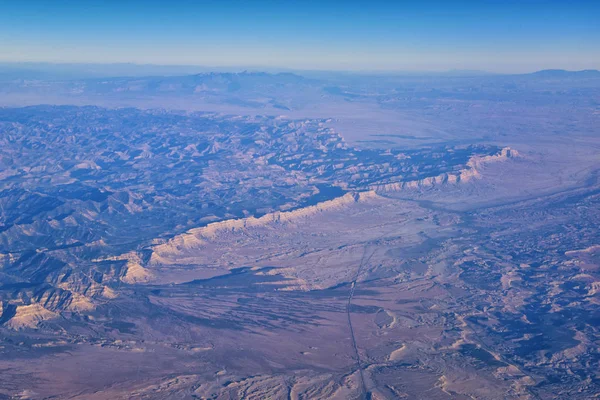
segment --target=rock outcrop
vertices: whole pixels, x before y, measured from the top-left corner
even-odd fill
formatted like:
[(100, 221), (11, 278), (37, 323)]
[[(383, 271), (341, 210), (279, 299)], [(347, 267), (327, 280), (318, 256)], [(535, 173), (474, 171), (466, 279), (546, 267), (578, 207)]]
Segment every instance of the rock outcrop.
[(462, 182), (467, 182), (475, 178), (481, 178), (480, 171), (485, 164), (504, 161), (510, 158), (517, 157), (519, 152), (509, 147), (503, 147), (497, 154), (485, 156), (472, 156), (467, 163), (464, 168), (454, 173), (444, 173), (439, 175), (416, 180), (398, 182), (372, 185), (368, 188), (377, 192), (390, 192), (399, 191), (405, 189), (413, 189), (423, 187), (429, 187), (448, 183), (452, 184)]
[[(143, 261), (139, 254), (133, 251), (117, 256), (113, 256), (94, 260), (94, 262), (119, 261), (126, 262), (118, 277), (121, 282), (129, 284), (142, 283), (147, 282), (152, 279), (152, 273), (142, 266)], [(116, 297), (116, 293), (106, 286), (101, 294), (104, 298), (112, 298)]]
[(18, 306), (17, 305), (15, 315), (8, 321), (7, 326), (16, 330), (27, 328), (36, 328), (40, 322), (57, 317), (59, 315), (46, 309), (39, 304), (34, 303), (34, 304)]
[(280, 211), (269, 213), (257, 218), (253, 216), (245, 218), (227, 220), (211, 223), (203, 227), (192, 229), (185, 233), (174, 237), (165, 243), (155, 246), (150, 260), (150, 264), (161, 264), (165, 263), (163, 257), (179, 253), (180, 251), (198, 246), (220, 234), (243, 230), (253, 227), (259, 227), (274, 224), (283, 224), (291, 222), (317, 214), (325, 211), (337, 209), (355, 203), (377, 198), (377, 194), (373, 191), (347, 193), (340, 197), (310, 206), (304, 207), (289, 211)]

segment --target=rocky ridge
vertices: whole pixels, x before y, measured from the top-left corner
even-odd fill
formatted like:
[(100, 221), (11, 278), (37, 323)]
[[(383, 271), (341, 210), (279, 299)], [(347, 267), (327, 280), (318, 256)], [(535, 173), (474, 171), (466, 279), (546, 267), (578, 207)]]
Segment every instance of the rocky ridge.
[(462, 182), (467, 182), (474, 178), (481, 178), (481, 170), (486, 164), (490, 163), (506, 161), (510, 158), (519, 157), (519, 152), (509, 147), (503, 147), (497, 154), (485, 156), (472, 156), (463, 169), (455, 173), (443, 173), (436, 176), (428, 177), (422, 179), (406, 181), (394, 183), (379, 184), (370, 186), (370, 189), (379, 192), (390, 192), (399, 191), (405, 189), (435, 186), (450, 183), (450, 184)]
[[(370, 186), (369, 190), (347, 193), (340, 197), (314, 205), (286, 212), (277, 212), (269, 213), (257, 218), (253, 216), (245, 218), (227, 220), (211, 223), (203, 227), (192, 229), (165, 242), (152, 247), (152, 254), (147, 266), (166, 265), (173, 263), (172, 259), (182, 252), (201, 245), (221, 234), (274, 224), (287, 223), (325, 211), (334, 209), (377, 197), (377, 192), (387, 192), (427, 187), (444, 184), (465, 183), (475, 178), (481, 178), (481, 170), (486, 164), (506, 161), (511, 158), (518, 157), (519, 152), (509, 147), (505, 147), (495, 154), (484, 156), (472, 156), (464, 168), (455, 174), (443, 174), (418, 180), (408, 181), (399, 183)], [(132, 274), (140, 274), (145, 277), (137, 282), (151, 281), (151, 272), (139, 264), (130, 266)]]

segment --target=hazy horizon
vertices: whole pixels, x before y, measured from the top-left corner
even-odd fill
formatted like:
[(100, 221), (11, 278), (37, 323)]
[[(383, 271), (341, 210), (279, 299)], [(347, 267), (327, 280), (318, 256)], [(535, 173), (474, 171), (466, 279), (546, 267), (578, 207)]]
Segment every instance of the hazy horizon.
[(477, 74), (500, 75), (513, 75), (530, 74), (542, 71), (564, 71), (569, 72), (600, 71), (596, 68), (567, 69), (550, 66), (538, 69), (531, 69), (509, 72), (498, 72), (480, 69), (424, 69), (420, 70), (400, 69), (393, 70), (381, 69), (324, 69), (296, 68), (281, 66), (245, 65), (217, 65), (213, 66), (200, 64), (167, 64), (124, 62), (59, 62), (37, 61), (0, 61), (0, 67), (14, 67), (15, 71), (27, 68), (51, 68), (59, 71), (70, 68), (93, 68), (100, 67), (131, 68), (131, 70), (156, 69), (156, 73), (161, 73), (171, 75), (185, 75), (199, 73), (264, 73), (342, 73), (361, 75), (361, 74), (386, 75), (405, 74), (409, 75), (424, 74)]

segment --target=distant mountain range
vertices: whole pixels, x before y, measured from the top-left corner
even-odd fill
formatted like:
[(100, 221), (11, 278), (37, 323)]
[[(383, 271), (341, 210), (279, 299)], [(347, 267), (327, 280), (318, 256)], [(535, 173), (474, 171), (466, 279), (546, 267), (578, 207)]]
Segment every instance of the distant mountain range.
[(572, 71), (560, 69), (547, 69), (534, 72), (528, 75), (545, 78), (600, 78), (600, 71), (598, 70), (592, 69), (576, 71)]
[[(476, 71), (451, 71), (443, 73), (401, 74), (332, 73), (323, 74), (309, 73), (305, 76), (291, 72), (203, 72), (194, 74), (96, 77), (79, 79), (66, 75), (61, 78), (36, 78), (23, 69), (21, 77), (16, 69), (3, 75), (5, 65), (0, 64), (0, 105), (11, 106), (42, 104), (83, 104), (180, 109), (200, 109), (204, 111), (237, 112), (241, 109), (250, 109), (275, 115), (303, 109), (318, 109), (321, 113), (321, 105), (329, 106), (336, 102), (367, 102), (375, 100), (387, 104), (401, 98), (416, 102), (437, 97), (453, 95), (463, 99), (479, 97), (498, 99), (502, 96), (514, 100), (514, 92), (527, 93), (537, 99), (546, 91), (559, 89), (578, 90), (582, 88), (600, 86), (600, 71), (594, 70), (575, 71), (557, 70), (544, 70), (526, 74), (486, 74)], [(481, 94), (482, 85), (495, 90), (493, 94)]]
[(600, 77), (600, 71), (593, 69), (577, 71), (571, 71), (559, 69), (549, 69), (523, 74), (503, 74), (477, 70), (451, 70), (442, 72), (420, 71), (357, 72), (345, 71), (304, 71), (279, 68), (206, 67), (200, 66), (170, 65), (113, 64), (63, 64), (41, 63), (0, 63), (0, 80), (8, 80), (19, 79), (56, 81), (122, 77), (124, 78), (171, 77), (181, 78), (185, 76), (208, 77), (222, 76), (234, 80), (236, 76), (247, 77), (288, 77), (300, 75), (320, 79), (343, 76), (405, 76), (409, 77), (422, 75), (431, 76), (465, 77), (492, 76), (533, 76), (545, 78), (591, 78)]

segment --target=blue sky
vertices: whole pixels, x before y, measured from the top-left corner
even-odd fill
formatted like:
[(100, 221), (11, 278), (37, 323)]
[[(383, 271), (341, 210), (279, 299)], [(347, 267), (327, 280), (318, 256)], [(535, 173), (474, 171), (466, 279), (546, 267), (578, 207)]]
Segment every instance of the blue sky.
[(29, 61), (106, 63), (123, 62), (180, 65), (282, 67), (302, 69), (367, 70), (422, 70), (477, 69), (501, 72), (522, 72), (546, 68), (582, 69), (600, 67), (600, 1), (487, 0), (471, 1), (312, 1), (223, 1), (216, 2), (181, 0), (162, 1), (148, 0), (99, 1), (95, 0), (24, 0), (16, 1), (0, 0), (0, 61)]

